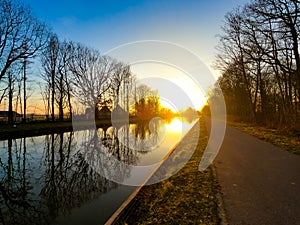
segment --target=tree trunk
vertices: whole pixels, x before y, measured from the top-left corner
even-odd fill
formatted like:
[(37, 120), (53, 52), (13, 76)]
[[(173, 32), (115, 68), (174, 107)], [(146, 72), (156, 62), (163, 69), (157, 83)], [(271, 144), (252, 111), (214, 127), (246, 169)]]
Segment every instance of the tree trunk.
[(55, 116), (54, 112), (55, 108), (54, 109), (55, 93), (55, 73), (54, 69), (52, 69), (51, 74), (51, 89), (52, 87), (51, 94), (52, 94), (51, 101), (51, 109), (52, 107), (51, 114), (51, 119), (53, 123), (55, 120)]
[(9, 124), (13, 124), (13, 102), (12, 104), (13, 98), (13, 89), (12, 85), (13, 79), (12, 81), (12, 76), (9, 72), (8, 79), (9, 91), (8, 95), (9, 93), (8, 100), (8, 122)]

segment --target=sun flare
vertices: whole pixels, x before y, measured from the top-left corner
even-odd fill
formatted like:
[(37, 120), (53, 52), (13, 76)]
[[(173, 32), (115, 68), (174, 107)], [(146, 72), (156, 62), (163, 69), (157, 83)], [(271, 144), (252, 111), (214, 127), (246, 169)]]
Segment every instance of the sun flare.
[(169, 131), (178, 132), (182, 131), (182, 127), (183, 125), (181, 120), (177, 118), (174, 118), (171, 122), (170, 124), (165, 124), (166, 129)]

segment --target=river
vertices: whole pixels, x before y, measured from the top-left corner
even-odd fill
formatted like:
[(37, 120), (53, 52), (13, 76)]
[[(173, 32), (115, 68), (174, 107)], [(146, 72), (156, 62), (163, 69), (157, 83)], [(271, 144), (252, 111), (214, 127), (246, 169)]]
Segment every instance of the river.
[[(83, 224), (88, 225), (103, 224), (137, 187), (129, 184), (139, 185), (156, 166), (181, 139), (197, 121), (187, 121), (180, 118), (175, 118), (169, 121), (154, 119), (149, 122), (140, 122), (128, 125), (114, 127), (104, 126), (97, 129), (84, 130), (39, 136), (4, 140), (0, 142), (0, 224), (6, 225), (11, 224), (17, 225), (22, 224), (76, 225)], [(142, 168), (147, 168), (142, 173)]]

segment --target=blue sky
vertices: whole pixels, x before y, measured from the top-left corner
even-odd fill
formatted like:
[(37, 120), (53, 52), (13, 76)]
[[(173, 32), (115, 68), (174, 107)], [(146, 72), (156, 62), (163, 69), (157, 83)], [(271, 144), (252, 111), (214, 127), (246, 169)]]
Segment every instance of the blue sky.
[(111, 1), (107, 0), (50, 0), (23, 0), (26, 4), (30, 5), (35, 15), (48, 23), (57, 34), (63, 39), (79, 41), (89, 46), (97, 48), (103, 53), (121, 44), (147, 39), (153, 39), (173, 42), (181, 45), (193, 51), (209, 66), (212, 64), (215, 52), (214, 48), (217, 43), (216, 35), (220, 32), (220, 27), (225, 14), (238, 5), (243, 5), (247, 0), (218, 0), (214, 1), (210, 0), (185, 1), (173, 0), (162, 1), (154, 0), (141, 0), (119, 1), (115, 0)]

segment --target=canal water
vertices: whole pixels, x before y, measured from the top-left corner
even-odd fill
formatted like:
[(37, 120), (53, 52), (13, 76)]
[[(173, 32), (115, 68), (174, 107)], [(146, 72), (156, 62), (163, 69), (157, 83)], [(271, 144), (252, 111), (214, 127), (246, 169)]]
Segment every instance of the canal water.
[[(21, 224), (78, 225), (76, 224), (95, 225), (104, 224), (109, 218), (135, 189), (137, 185), (142, 183), (152, 170), (157, 165), (194, 125), (197, 121), (187, 121), (180, 118), (175, 118), (169, 121), (164, 121), (160, 119), (154, 119), (149, 122), (138, 122), (133, 124), (120, 126), (103, 126), (96, 129), (91, 129), (55, 134), (6, 140), (0, 141), (0, 224), (6, 225), (11, 224), (17, 225)], [(140, 174), (133, 168), (148, 168)]]

